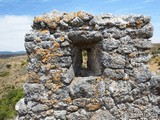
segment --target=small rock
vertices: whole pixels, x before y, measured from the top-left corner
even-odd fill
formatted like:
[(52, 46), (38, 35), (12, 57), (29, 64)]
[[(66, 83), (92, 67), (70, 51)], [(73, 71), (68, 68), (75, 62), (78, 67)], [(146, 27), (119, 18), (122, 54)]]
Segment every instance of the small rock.
[(110, 39), (104, 39), (102, 42), (102, 46), (105, 52), (106, 51), (110, 51), (115, 49), (118, 48), (119, 44), (120, 46), (120, 41), (118, 40), (116, 40), (112, 38)]
[(117, 119), (113, 116), (112, 115), (108, 110), (103, 110), (105, 111), (101, 110), (98, 110), (98, 112), (97, 110), (91, 118), (91, 120), (115, 120)]
[[(78, 77), (74, 79), (70, 85), (70, 93), (72, 97), (77, 98), (85, 97), (86, 98), (91, 98), (101, 96), (103, 96), (105, 91), (105, 85), (100, 83), (102, 82), (100, 80), (99, 82), (96, 78), (96, 77)], [(102, 89), (104, 90), (101, 90)]]
[(92, 15), (82, 11), (78, 11), (80, 12), (77, 12), (77, 16), (82, 19), (82, 20), (87, 21), (91, 20), (93, 17)]
[(115, 70), (107, 68), (104, 70), (104, 74), (103, 72), (104, 77), (109, 78), (115, 80), (122, 80), (124, 78), (125, 74), (123, 69), (117, 69)]
[(81, 109), (68, 115), (67, 116), (67, 120), (89, 120), (90, 118), (90, 113), (85, 111), (84, 109)]
[(114, 100), (110, 97), (106, 97), (102, 99), (104, 100), (103, 101), (104, 103), (106, 108), (109, 109), (113, 108), (115, 105)]
[(75, 18), (71, 21), (71, 24), (74, 26), (79, 26), (83, 25), (83, 21), (78, 17), (77, 17)]
[(32, 109), (32, 111), (36, 113), (37, 112), (39, 112), (47, 110), (49, 107), (47, 105), (43, 104), (37, 104), (39, 105), (35, 105)]
[(57, 119), (53, 116), (48, 116), (50, 117), (47, 117), (43, 120), (55, 120)]
[(70, 45), (68, 41), (65, 41), (61, 43), (61, 46), (64, 47), (68, 47)]
[(125, 61), (126, 63), (125, 58), (125, 57), (119, 54), (115, 54), (111, 55), (109, 53), (105, 52), (104, 53), (103, 51), (101, 60), (104, 66), (104, 67), (115, 68), (120, 68), (118, 69), (122, 68), (121, 69), (125, 67)]
[(67, 26), (69, 25), (62, 20), (60, 20), (60, 25), (65, 28), (69, 27)]
[(18, 101), (15, 107), (15, 110), (18, 111), (19, 115), (23, 115), (27, 114), (27, 106), (24, 101), (24, 98), (22, 98), (22, 99)]
[(66, 111), (64, 110), (60, 110), (62, 111), (54, 111), (54, 113), (53, 113), (56, 119), (59, 119), (66, 120)]
[(74, 112), (78, 110), (78, 107), (76, 106), (72, 106), (74, 105), (70, 106), (67, 108), (67, 111), (72, 112)]
[(100, 103), (90, 103), (86, 105), (86, 109), (89, 111), (95, 111), (99, 109), (100, 109), (101, 105)]
[(71, 83), (71, 82), (74, 78), (75, 76), (74, 71), (72, 66), (70, 66), (70, 68), (65, 72), (67, 73), (63, 73), (62, 78), (62, 82), (67, 83), (67, 84)]

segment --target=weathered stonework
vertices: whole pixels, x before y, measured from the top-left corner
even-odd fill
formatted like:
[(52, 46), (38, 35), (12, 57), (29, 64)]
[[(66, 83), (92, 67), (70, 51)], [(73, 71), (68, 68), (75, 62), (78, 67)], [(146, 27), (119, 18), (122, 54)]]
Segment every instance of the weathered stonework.
[[(151, 47), (151, 42), (149, 39), (153, 33), (153, 28), (150, 22), (150, 17), (142, 15), (115, 16), (110, 14), (105, 14), (96, 16), (83, 12), (62, 13), (58, 11), (54, 11), (50, 13), (35, 17), (33, 24), (33, 29), (25, 37), (25, 46), (29, 59), (28, 71), (29, 75), (28, 81), (24, 86), (25, 99), (20, 100), (15, 107), (19, 114), (17, 118), (19, 120), (99, 120), (156, 120), (160, 119), (160, 76), (154, 75), (148, 70), (147, 63), (149, 59), (148, 51)], [(83, 58), (82, 53), (84, 49), (87, 53), (88, 60), (87, 63), (87, 68), (82, 67)]]

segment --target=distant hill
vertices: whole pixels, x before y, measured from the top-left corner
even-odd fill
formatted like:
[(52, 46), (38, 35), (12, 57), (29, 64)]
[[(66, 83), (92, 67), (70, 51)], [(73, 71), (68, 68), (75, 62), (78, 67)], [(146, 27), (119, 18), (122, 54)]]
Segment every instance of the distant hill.
[(16, 56), (25, 55), (27, 53), (24, 51), (19, 51), (15, 52), (7, 51), (0, 51), (0, 58), (6, 58)]
[(13, 54), (26, 54), (26, 52), (24, 51), (10, 52), (12, 51), (0, 51), (0, 55), (4, 55)]

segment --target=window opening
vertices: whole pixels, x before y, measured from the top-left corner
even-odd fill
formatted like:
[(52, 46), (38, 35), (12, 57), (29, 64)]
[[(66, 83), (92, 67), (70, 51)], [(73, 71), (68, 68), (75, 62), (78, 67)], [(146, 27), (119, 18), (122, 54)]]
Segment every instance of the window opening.
[(88, 61), (88, 54), (87, 50), (82, 50), (82, 63), (81, 67), (85, 69), (89, 68), (88, 67), (88, 63), (87, 65)]

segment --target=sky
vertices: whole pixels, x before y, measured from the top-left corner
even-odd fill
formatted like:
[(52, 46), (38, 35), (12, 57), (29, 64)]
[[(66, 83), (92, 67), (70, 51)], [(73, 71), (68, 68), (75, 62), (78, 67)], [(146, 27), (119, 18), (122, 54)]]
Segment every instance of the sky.
[(160, 0), (0, 0), (0, 51), (23, 51), (25, 50), (24, 45), (24, 38), (25, 34), (31, 30), (31, 27), (34, 16), (53, 11), (54, 10), (58, 10), (64, 12), (74, 12), (82, 10), (83, 11), (88, 12), (94, 15), (105, 13), (111, 13), (115, 15), (138, 14), (142, 14), (146, 15), (151, 16), (151, 23), (153, 24), (154, 28), (154, 33), (152, 38), (151, 39), (153, 43), (160, 43), (160, 9), (159, 4), (160, 6)]

